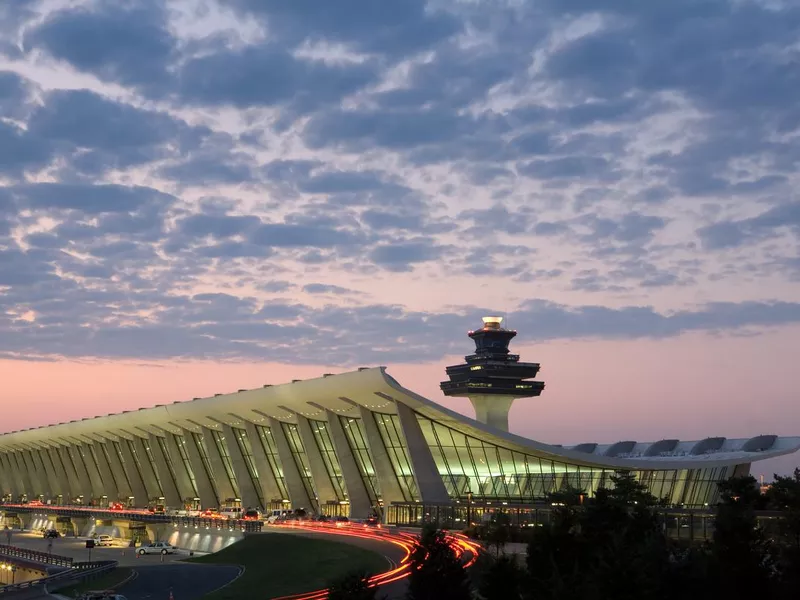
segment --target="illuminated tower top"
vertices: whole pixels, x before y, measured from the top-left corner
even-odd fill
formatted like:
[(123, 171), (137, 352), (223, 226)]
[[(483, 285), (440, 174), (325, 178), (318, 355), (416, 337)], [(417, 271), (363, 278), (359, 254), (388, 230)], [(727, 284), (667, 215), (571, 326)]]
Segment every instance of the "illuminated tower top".
[(445, 395), (457, 397), (469, 397), (476, 411), (476, 419), (499, 429), (508, 430), (508, 412), (513, 401), (518, 398), (539, 396), (544, 388), (544, 382), (531, 380), (538, 374), (540, 367), (539, 363), (527, 363), (519, 362), (519, 355), (510, 353), (508, 345), (518, 332), (502, 328), (503, 317), (494, 316), (482, 317), (483, 325), (480, 329), (468, 332), (469, 337), (475, 342), (475, 353), (465, 357), (465, 363), (445, 368), (450, 381), (441, 382), (440, 387)]

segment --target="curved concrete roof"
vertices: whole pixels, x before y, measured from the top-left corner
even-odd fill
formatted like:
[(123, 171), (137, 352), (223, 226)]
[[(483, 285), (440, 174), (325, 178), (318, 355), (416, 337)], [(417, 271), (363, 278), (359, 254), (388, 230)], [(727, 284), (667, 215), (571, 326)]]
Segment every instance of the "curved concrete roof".
[(800, 449), (800, 437), (782, 437), (761, 435), (746, 439), (709, 438), (698, 441), (663, 440), (645, 443), (629, 441), (606, 444), (584, 443), (570, 448), (543, 443), (493, 428), (435, 403), (402, 386), (380, 366), (279, 385), (269, 385), (259, 388), (152, 407), (8, 433), (0, 436), (0, 449), (18, 449), (56, 445), (60, 443), (82, 443), (165, 432), (179, 433), (183, 429), (199, 431), (201, 426), (218, 430), (222, 424), (241, 426), (246, 420), (258, 424), (271, 417), (286, 422), (297, 422), (296, 414), (324, 420), (326, 410), (346, 416), (359, 417), (359, 405), (378, 412), (395, 413), (394, 401), (408, 405), (419, 413), (464, 433), (515, 451), (555, 461), (592, 467), (624, 469), (679, 469), (730, 466), (792, 453)]

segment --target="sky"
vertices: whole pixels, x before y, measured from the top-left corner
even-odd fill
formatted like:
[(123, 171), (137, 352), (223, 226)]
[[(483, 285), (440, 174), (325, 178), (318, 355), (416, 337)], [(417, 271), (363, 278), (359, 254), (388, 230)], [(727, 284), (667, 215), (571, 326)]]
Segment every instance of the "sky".
[[(542, 362), (543, 396), (518, 401), (511, 413), (511, 430), (550, 443), (800, 434), (800, 411), (794, 378), (800, 350), (800, 43), (800, 6), (789, 0), (401, 0), (54, 0), (0, 1), (0, 369), (3, 431), (384, 364), (403, 385), (469, 415), (469, 401), (443, 398), (437, 384), (472, 346), (466, 335), (486, 314), (501, 314), (519, 334), (511, 347), (529, 361)], [(798, 455), (752, 469), (755, 474), (788, 471), (800, 462)]]

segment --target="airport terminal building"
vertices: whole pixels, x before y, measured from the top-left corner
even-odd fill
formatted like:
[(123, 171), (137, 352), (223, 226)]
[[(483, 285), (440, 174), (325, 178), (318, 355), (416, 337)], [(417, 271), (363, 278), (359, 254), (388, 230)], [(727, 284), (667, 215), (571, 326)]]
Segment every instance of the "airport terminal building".
[(467, 520), (465, 513), (514, 507), (519, 515), (540, 505), (554, 491), (575, 487), (590, 496), (617, 471), (632, 471), (658, 497), (675, 506), (702, 507), (717, 501), (717, 481), (749, 473), (751, 462), (798, 451), (800, 439), (761, 435), (746, 439), (707, 438), (696, 442), (667, 439), (650, 442), (621, 441), (608, 445), (586, 443), (567, 448), (533, 441), (508, 432), (508, 408), (516, 398), (540, 395), (545, 385), (533, 379), (540, 369), (537, 363), (522, 363), (507, 348), (515, 333), (502, 328), (500, 318), (486, 318), (482, 327), (470, 333), (477, 347), (464, 364), (449, 367), (441, 389), (448, 395), (469, 397), (476, 409), (476, 420), (460, 415), (407, 389), (379, 367), (231, 393), (9, 433), (0, 435), (0, 489), (6, 501), (103, 506), (116, 502), (143, 508), (156, 501), (175, 508), (191, 504), (207, 507), (303, 508), (318, 514), (364, 518), (375, 512), (388, 523), (415, 524), (445, 512), (449, 520)]

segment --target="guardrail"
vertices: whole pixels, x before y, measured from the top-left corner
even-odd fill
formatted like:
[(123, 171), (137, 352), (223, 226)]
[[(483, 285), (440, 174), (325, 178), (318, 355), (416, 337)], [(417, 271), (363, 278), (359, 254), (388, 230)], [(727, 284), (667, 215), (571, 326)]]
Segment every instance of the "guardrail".
[(72, 568), (73, 564), (73, 559), (69, 557), (59, 555), (55, 555), (38, 551), (6, 545), (0, 545), (0, 555), (42, 564)]
[(0, 587), (0, 596), (4, 596), (42, 586), (46, 586), (53, 583), (72, 580), (92, 578), (114, 569), (118, 566), (118, 561), (97, 561), (89, 563), (74, 563), (71, 568), (56, 574), (43, 578), (11, 585)]
[(182, 526), (224, 529), (249, 533), (261, 532), (264, 522), (251, 520), (199, 517), (178, 516), (163, 514), (154, 514), (142, 511), (110, 510), (92, 507), (62, 507), (47, 505), (28, 506), (12, 504), (0, 505), (0, 510), (15, 512), (54, 514), (72, 517), (118, 519), (122, 519), (147, 523), (165, 523)]

